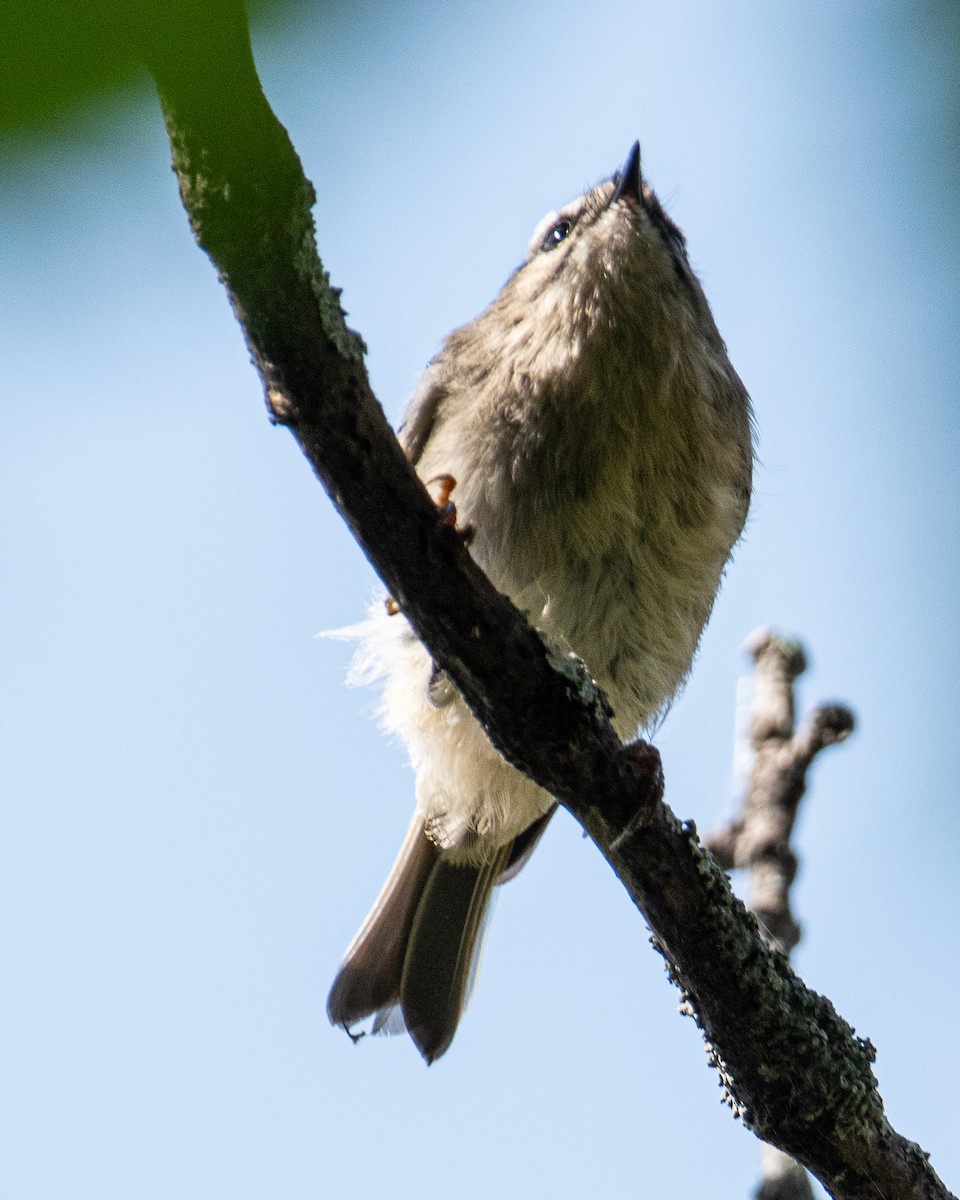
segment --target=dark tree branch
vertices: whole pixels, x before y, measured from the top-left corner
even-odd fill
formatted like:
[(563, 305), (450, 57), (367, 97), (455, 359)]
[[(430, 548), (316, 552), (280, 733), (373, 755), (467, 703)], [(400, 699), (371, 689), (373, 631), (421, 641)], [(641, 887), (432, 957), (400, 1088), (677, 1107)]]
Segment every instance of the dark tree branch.
[[(747, 872), (749, 904), (768, 943), (789, 955), (802, 934), (790, 910), (790, 888), (797, 872), (797, 860), (790, 841), (799, 805), (805, 791), (807, 771), (818, 751), (844, 740), (854, 729), (853, 713), (843, 705), (819, 706), (800, 730), (795, 732), (794, 681), (806, 668), (806, 657), (800, 644), (779, 638), (767, 630), (755, 631), (745, 646), (755, 663), (750, 734), (752, 764), (740, 809), (728, 825), (705, 837), (705, 844), (726, 869), (741, 868)], [(812, 1192), (806, 1172), (794, 1159), (772, 1145), (763, 1144), (761, 1158), (762, 1182), (756, 1194), (758, 1200), (811, 1200)]]
[(415, 477), (369, 388), (358, 337), (346, 329), (337, 299), (316, 256), (310, 207), (314, 196), (288, 138), (263, 97), (256, 75), (240, 0), (218, 0), (203, 6), (185, 5), (185, 28), (170, 20), (145, 32), (145, 54), (160, 91), (182, 197), (196, 237), (219, 271), (262, 377), (272, 420), (287, 425), (388, 589), (504, 755), (562, 801), (593, 838), (644, 915), (711, 1047), (733, 1105), (757, 1133), (803, 1161), (839, 1197), (948, 1197), (922, 1150), (889, 1127), (870, 1066), (873, 1049), (793, 974), (784, 955), (766, 948), (755, 921), (731, 894), (725, 874), (698, 842), (692, 824), (682, 825), (663, 803), (659, 759), (652, 747), (622, 747), (607, 721), (604, 703), (578, 664), (550, 650), (476, 568)]

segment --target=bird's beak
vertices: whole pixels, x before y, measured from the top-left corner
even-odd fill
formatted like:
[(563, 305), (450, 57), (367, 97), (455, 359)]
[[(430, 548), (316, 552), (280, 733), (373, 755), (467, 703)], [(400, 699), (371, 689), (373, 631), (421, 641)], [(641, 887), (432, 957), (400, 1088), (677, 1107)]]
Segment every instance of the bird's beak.
[(622, 199), (627, 199), (638, 203), (641, 199), (640, 147), (639, 141), (635, 141), (629, 153), (623, 168), (614, 176), (615, 187), (610, 199), (610, 204)]

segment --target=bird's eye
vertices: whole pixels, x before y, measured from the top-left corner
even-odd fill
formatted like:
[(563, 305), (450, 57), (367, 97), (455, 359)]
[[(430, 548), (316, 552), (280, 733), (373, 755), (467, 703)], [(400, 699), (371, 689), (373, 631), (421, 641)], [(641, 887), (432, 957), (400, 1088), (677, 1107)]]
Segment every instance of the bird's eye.
[(550, 251), (564, 241), (570, 232), (572, 226), (570, 220), (564, 219), (557, 222), (549, 231), (544, 239), (542, 246), (542, 251)]

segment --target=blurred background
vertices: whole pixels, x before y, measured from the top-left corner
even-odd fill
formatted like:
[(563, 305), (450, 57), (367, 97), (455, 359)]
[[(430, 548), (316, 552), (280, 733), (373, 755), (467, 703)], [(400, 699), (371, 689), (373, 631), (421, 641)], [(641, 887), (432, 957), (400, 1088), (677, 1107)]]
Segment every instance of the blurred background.
[[(313, 636), (356, 620), (377, 582), (286, 433), (268, 425), (256, 375), (213, 269), (193, 244), (176, 189), (158, 103), (146, 76), (126, 63), (123, 44), (48, 5), (30, 8), (52, 40), (31, 58), (29, 27), (4, 64), (0, 189), (3, 430), (0, 449), (0, 677), (3, 813), (0, 841), (0, 1193), (6, 1198), (406, 1198), (748, 1197), (757, 1177), (757, 1142), (729, 1116), (698, 1036), (618, 881), (562, 812), (526, 871), (500, 895), (476, 995), (450, 1052), (428, 1071), (407, 1038), (350, 1040), (327, 1025), (323, 1002), (340, 957), (393, 861), (413, 799), (404, 753), (375, 728), (374, 695), (343, 686), (350, 647)], [(892, 1122), (924, 1146), (948, 1185), (960, 1186), (960, 1048), (951, 1027), (960, 984), (958, 537), (958, 154), (960, 11), (951, 0), (854, 4), (619, 0), (398, 5), (369, 0), (349, 5), (290, 3), (256, 10), (253, 43), (266, 92), (316, 185), (319, 250), (368, 349), (373, 384), (393, 422), (441, 338), (493, 298), (541, 215), (613, 171), (639, 136), (646, 174), (683, 230), (734, 362), (754, 397), (760, 437), (755, 504), (689, 684), (659, 734), (671, 806), (705, 831), (732, 806), (735, 693), (744, 636), (761, 623), (802, 637), (813, 660), (800, 699), (846, 699), (859, 714), (856, 738), (818, 760), (798, 831), (799, 969), (878, 1050), (876, 1069)]]

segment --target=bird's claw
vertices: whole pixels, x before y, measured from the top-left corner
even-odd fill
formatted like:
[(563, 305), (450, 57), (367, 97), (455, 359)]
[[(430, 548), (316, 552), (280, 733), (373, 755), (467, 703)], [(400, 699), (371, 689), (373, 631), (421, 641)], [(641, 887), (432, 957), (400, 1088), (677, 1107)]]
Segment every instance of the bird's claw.
[(427, 488), (435, 490), (431, 493), (443, 521), (451, 527), (465, 546), (469, 544), (474, 535), (474, 528), (468, 525), (461, 528), (457, 523), (457, 511), (455, 503), (451, 498), (457, 482), (455, 477), (450, 474), (441, 474), (430, 479), (427, 483)]

